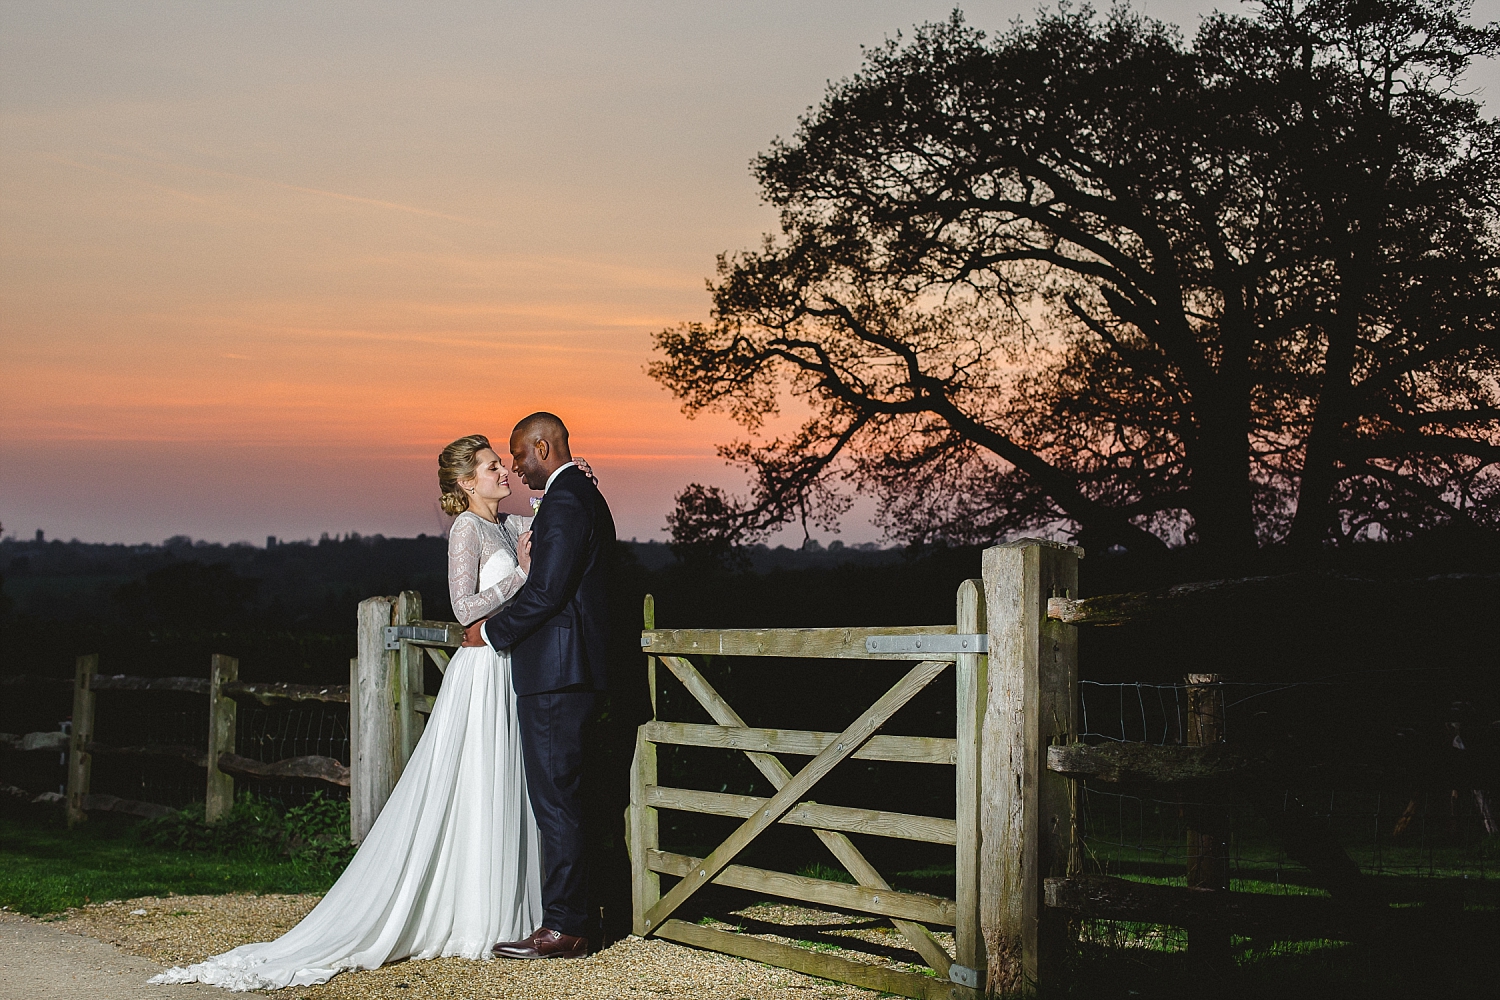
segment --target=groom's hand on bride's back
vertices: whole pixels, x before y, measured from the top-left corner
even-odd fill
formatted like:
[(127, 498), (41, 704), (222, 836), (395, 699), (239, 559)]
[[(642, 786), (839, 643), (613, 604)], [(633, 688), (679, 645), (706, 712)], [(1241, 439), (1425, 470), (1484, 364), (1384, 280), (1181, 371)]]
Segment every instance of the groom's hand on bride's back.
[(466, 627), (464, 631), (464, 639), (461, 645), (465, 647), (481, 647), (487, 645), (486, 641), (483, 635), (483, 627), (488, 618), (481, 618)]

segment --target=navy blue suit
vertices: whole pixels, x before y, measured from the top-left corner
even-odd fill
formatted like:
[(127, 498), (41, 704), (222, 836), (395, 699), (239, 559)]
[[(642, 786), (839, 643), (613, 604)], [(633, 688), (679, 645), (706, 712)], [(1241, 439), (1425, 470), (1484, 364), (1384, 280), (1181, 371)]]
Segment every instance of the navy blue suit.
[(529, 795), (542, 837), (544, 927), (573, 936), (590, 937), (587, 875), (584, 854), (582, 785), (584, 729), (594, 713), (596, 693), (607, 688), (608, 563), (615, 541), (615, 528), (609, 508), (592, 480), (573, 466), (562, 470), (548, 489), (532, 526), (532, 561), (527, 582), (511, 603), (487, 621), (483, 629), (485, 640), (496, 650), (510, 649)]

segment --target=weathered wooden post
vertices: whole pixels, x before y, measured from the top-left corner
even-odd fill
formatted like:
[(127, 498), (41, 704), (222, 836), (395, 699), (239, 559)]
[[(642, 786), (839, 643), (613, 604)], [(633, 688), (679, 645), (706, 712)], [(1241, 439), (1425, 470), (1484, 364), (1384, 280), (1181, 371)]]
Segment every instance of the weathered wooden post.
[(660, 899), (660, 876), (648, 867), (648, 852), (659, 850), (659, 831), (657, 810), (646, 803), (646, 788), (657, 783), (657, 746), (645, 738), (644, 732), (638, 731), (636, 746), (630, 773), (630, 794), (628, 839), (632, 874), (632, 932), (643, 937), (649, 929), (645, 916)]
[(1063, 963), (1069, 948), (1067, 915), (1044, 906), (1044, 879), (1068, 876), (1072, 857), (1074, 820), (1069, 779), (1046, 769), (1047, 746), (1069, 741), (1076, 732), (1077, 629), (1046, 617), (1049, 596), (1077, 597), (1078, 561), (1083, 551), (1076, 546), (1036, 539), (1023, 539), (987, 549), (983, 555), (984, 595), (989, 637), (988, 692), (981, 737), (983, 770), (980, 811), (979, 909), (987, 963), (987, 990), (996, 993), (1048, 992), (1061, 981)]
[[(960, 653), (956, 662), (957, 708), (956, 815), (957, 822), (955, 964), (975, 971), (975, 985), (984, 983), (987, 958), (981, 929), (980, 898), (980, 812), (984, 770), (981, 738), (988, 691), (988, 656), (975, 653)], [(956, 619), (958, 634), (984, 634), (987, 630), (983, 580), (967, 580), (957, 590)]]
[[(1188, 887), (1228, 891), (1230, 887), (1230, 872), (1226, 820), (1222, 803), (1207, 802), (1188, 806), (1187, 812), (1187, 883)], [(1225, 706), (1220, 674), (1188, 674), (1187, 679), (1187, 744), (1193, 746), (1205, 746), (1220, 742), (1224, 737)], [(1189, 952), (1194, 959), (1213, 965), (1226, 966), (1231, 960), (1231, 940), (1227, 928), (1220, 924), (1205, 923), (1189, 928)]]
[[(421, 736), (425, 725), (425, 718), (418, 709), (419, 698), (424, 692), (424, 653), (423, 648), (404, 642), (398, 654), (399, 664), (393, 675), (396, 686), (394, 694), (398, 714), (399, 752), (395, 765), (395, 779), (399, 779)], [(393, 625), (409, 624), (422, 619), (422, 598), (418, 591), (403, 591), (396, 600)]]
[(394, 694), (398, 676), (396, 654), (385, 649), (384, 629), (391, 624), (397, 599), (392, 597), (373, 597), (360, 602), (358, 610), (357, 658), (351, 662), (351, 764), (350, 771), (351, 839), (356, 844), (362, 842), (389, 797), (397, 777), (398, 727)]
[[(645, 936), (648, 931), (645, 914), (660, 900), (660, 876), (648, 867), (647, 852), (659, 849), (658, 811), (646, 804), (646, 788), (657, 783), (657, 745), (647, 740), (639, 729), (630, 772), (630, 802), (627, 812), (627, 835), (632, 875), (632, 927), (635, 934)], [(648, 658), (648, 681), (650, 688), (653, 721), (656, 716), (656, 699), (655, 656)], [(643, 622), (646, 630), (655, 629), (654, 597), (646, 595), (643, 606)]]
[(85, 749), (93, 740), (96, 693), (92, 690), (92, 682), (98, 666), (98, 654), (89, 654), (76, 658), (72, 717), (70, 732), (66, 809), (67, 823), (71, 827), (87, 819), (85, 800), (90, 790), (92, 754)]
[(205, 803), (205, 821), (211, 824), (220, 821), (233, 807), (234, 791), (233, 777), (218, 770), (218, 761), (221, 754), (234, 753), (236, 741), (237, 705), (233, 698), (223, 693), (223, 685), (238, 679), (238, 662), (236, 658), (220, 654), (212, 654), (211, 661), (209, 703), (209, 728), (206, 760), (207, 780)]

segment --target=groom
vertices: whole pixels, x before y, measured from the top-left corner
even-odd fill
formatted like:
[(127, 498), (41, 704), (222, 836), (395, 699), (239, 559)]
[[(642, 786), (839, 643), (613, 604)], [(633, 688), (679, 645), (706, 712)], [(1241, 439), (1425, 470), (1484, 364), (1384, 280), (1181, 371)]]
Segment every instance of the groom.
[(523, 941), (498, 943), (493, 950), (498, 957), (525, 959), (572, 958), (588, 954), (588, 890), (582, 826), (583, 728), (595, 710), (596, 692), (606, 689), (607, 561), (616, 536), (610, 509), (592, 480), (572, 462), (566, 428), (556, 415), (540, 411), (521, 420), (508, 442), (516, 471), (531, 489), (546, 492), (532, 526), (530, 578), (510, 605), (492, 617), (469, 626), (464, 645), (490, 645), (498, 651), (510, 648), (529, 795), (540, 831), (543, 865), (543, 926)]

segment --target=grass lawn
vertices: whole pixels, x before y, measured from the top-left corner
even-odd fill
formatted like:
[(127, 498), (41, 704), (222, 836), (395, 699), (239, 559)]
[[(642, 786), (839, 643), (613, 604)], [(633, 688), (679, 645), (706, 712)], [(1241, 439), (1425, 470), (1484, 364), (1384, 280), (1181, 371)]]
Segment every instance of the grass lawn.
[[(1284, 1000), (1310, 996), (1323, 1000), (1492, 995), (1500, 977), (1500, 913), (1493, 880), (1426, 881), (1427, 899), (1397, 907), (1362, 941), (1234, 941), (1234, 968), (1220, 971), (1201, 968), (1184, 950), (1186, 935), (1179, 929), (1091, 920), (1071, 964), (1072, 986), (1063, 995), (1091, 1000), (1129, 1000), (1134, 997)], [(87, 903), (151, 895), (327, 891), (342, 869), (342, 861), (284, 856), (242, 835), (281, 822), (253, 801), (237, 805), (240, 838), (235, 849), (217, 851), (199, 841), (197, 849), (156, 846), (145, 841), (138, 821), (101, 815), (70, 831), (59, 814), (29, 810), (0, 814), (0, 905), (38, 917)], [(945, 868), (905, 872), (897, 880), (917, 888), (952, 880), (952, 872)], [(1310, 892), (1305, 887), (1244, 880), (1235, 884), (1237, 891)], [(341, 806), (325, 808), (322, 823), (348, 823)], [(846, 879), (840, 871), (813, 864), (803, 874)], [(1135, 874), (1143, 881), (1180, 883), (1180, 878)]]
[(86, 903), (151, 895), (245, 892), (262, 893), (325, 892), (338, 876), (342, 865), (280, 858), (250, 857), (156, 847), (141, 843), (129, 819), (96, 816), (73, 830), (68, 830), (59, 817), (0, 816), (0, 905), (34, 916), (53, 913)]

